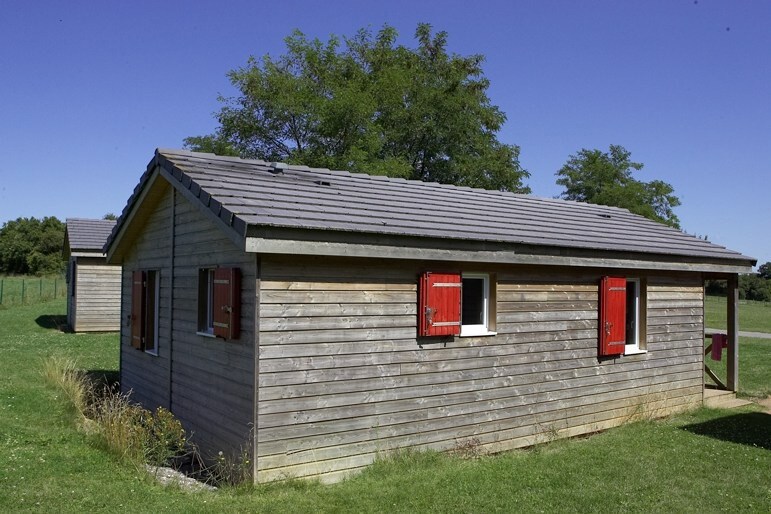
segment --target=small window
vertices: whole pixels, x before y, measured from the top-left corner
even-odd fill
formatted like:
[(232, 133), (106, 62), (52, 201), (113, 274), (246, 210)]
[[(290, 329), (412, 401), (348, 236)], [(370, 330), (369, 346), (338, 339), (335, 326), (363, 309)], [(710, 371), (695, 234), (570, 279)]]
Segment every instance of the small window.
[(628, 278), (626, 284), (626, 341), (624, 354), (644, 353), (645, 349), (644, 333), (645, 325), (643, 322), (644, 318), (644, 306), (642, 301), (643, 295), (641, 284), (641, 280), (637, 278)]
[(199, 270), (198, 297), (198, 334), (222, 338), (228, 340), (238, 339), (240, 330), (240, 303), (241, 293), (239, 268), (223, 268), (204, 268)]
[(199, 269), (198, 288), (198, 333), (213, 335), (214, 331), (213, 306), (214, 302), (214, 268)]
[(451, 336), (456, 335), (467, 336), (494, 335), (494, 297), (493, 283), (489, 274), (479, 273), (447, 273), (425, 272), (420, 276), (419, 287), (418, 336)]
[(645, 352), (645, 307), (644, 282), (637, 278), (611, 277), (603, 277), (601, 281), (600, 292), (599, 356), (631, 355)]
[(70, 267), (68, 269), (68, 278), (71, 284), (71, 296), (74, 297), (76, 296), (77, 276), (77, 271), (76, 262), (73, 260)]
[(489, 275), (477, 273), (462, 273), (462, 289), (461, 336), (486, 335), (490, 333), (488, 319), (489, 321), (489, 308), (490, 298)]
[(145, 352), (157, 355), (158, 351), (159, 319), (159, 302), (160, 284), (158, 278), (159, 273), (156, 271), (147, 271), (147, 284), (146, 288), (147, 302), (147, 314), (148, 318), (146, 322)]
[(154, 270), (146, 271), (133, 271), (132, 278), (131, 332), (131, 343), (134, 348), (154, 355), (158, 355), (159, 317), (160, 287), (159, 272)]

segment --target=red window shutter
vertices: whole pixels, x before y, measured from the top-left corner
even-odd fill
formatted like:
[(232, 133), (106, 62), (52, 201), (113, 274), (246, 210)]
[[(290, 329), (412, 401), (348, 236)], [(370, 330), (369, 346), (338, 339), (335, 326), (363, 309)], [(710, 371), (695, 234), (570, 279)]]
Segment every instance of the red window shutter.
[(213, 287), (213, 301), (212, 310), (214, 335), (226, 339), (238, 339), (240, 330), (240, 296), (241, 292), (240, 281), (240, 270), (236, 268), (218, 268), (214, 270)]
[(425, 272), (420, 276), (419, 295), (418, 336), (433, 336), (460, 335), (461, 321), (461, 289), (462, 285), (460, 273), (441, 273)]
[(601, 281), (600, 293), (599, 356), (609, 356), (623, 354), (625, 349), (626, 339), (626, 279), (617, 277), (603, 277)]
[(134, 271), (132, 275), (131, 320), (131, 346), (140, 350), (144, 348), (145, 310), (145, 287), (146, 275), (144, 271)]

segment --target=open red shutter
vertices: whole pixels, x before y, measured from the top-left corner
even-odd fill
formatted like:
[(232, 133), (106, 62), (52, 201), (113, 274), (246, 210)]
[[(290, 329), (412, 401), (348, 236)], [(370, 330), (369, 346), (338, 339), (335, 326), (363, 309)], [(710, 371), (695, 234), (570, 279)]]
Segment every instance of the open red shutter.
[(214, 335), (227, 339), (238, 339), (240, 328), (240, 270), (236, 268), (218, 268), (214, 270), (213, 289), (213, 301), (212, 310)]
[(145, 283), (146, 277), (144, 271), (134, 271), (132, 275), (131, 318), (131, 346), (137, 349), (143, 349), (144, 344), (145, 312)]
[(609, 356), (623, 354), (625, 349), (626, 339), (626, 279), (617, 277), (603, 277), (601, 281), (600, 293), (599, 356)]
[(425, 272), (420, 276), (419, 291), (418, 336), (431, 336), (460, 335), (461, 321), (461, 289), (462, 285), (460, 273), (441, 273)]

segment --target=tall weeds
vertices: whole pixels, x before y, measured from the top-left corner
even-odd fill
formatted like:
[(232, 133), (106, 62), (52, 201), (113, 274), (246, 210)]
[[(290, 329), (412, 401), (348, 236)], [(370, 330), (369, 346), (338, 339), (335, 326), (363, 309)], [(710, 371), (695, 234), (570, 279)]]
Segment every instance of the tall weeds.
[(81, 420), (88, 417), (88, 411), (94, 395), (93, 387), (83, 370), (77, 368), (75, 361), (68, 357), (54, 356), (44, 360), (42, 373), (45, 381), (51, 386), (63, 393), (71, 407)]
[(187, 451), (187, 441), (186, 434), (181, 424), (172, 413), (161, 407), (152, 412), (129, 400), (129, 394), (123, 394), (109, 386), (97, 389), (83, 370), (79, 370), (72, 359), (60, 357), (51, 357), (44, 362), (42, 372), (46, 382), (63, 392), (79, 419), (79, 427), (94, 437), (100, 445), (113, 454), (139, 465), (148, 464), (157, 466), (166, 464), (172, 459)]

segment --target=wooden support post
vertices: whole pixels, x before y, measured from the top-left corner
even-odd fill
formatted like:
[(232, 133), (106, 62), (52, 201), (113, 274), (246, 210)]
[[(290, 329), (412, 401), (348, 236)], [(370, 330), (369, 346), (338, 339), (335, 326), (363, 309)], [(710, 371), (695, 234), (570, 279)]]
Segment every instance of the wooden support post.
[(739, 376), (738, 362), (739, 358), (739, 325), (738, 320), (739, 298), (738, 275), (733, 275), (728, 279), (727, 296), (727, 342), (728, 346), (727, 357), (727, 389), (734, 392), (738, 392)]

